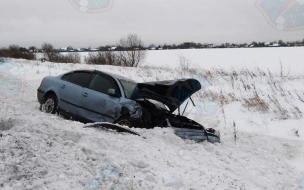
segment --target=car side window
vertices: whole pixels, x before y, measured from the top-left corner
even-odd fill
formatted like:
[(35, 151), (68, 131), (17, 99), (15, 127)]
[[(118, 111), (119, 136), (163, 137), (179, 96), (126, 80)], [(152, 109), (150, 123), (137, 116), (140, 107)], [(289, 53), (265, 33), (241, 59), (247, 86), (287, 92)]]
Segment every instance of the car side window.
[(89, 86), (90, 89), (106, 94), (108, 94), (108, 90), (111, 89), (115, 89), (118, 96), (120, 94), (118, 90), (117, 85), (115, 85), (115, 81), (109, 77), (98, 74), (94, 74), (92, 78), (91, 82)]
[(72, 74), (73, 73), (68, 73), (70, 74), (65, 74), (64, 77), (63, 75), (61, 79), (67, 81)]
[(87, 87), (91, 79), (92, 75), (92, 73), (90, 72), (74, 72), (71, 77), (70, 77), (68, 81), (75, 84), (83, 87)]

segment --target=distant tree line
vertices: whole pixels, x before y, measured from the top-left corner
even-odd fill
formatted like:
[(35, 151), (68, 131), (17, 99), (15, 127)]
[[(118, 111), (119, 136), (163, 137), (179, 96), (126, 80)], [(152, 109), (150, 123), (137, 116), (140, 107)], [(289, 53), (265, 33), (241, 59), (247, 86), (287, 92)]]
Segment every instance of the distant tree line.
[(36, 59), (36, 55), (35, 54), (31, 52), (27, 49), (23, 47), (19, 47), (18, 45), (11, 45), (7, 48), (0, 49), (1, 55), (5, 57), (16, 58), (26, 59), (31, 60)]
[[(123, 37), (114, 45), (98, 46), (100, 47), (92, 49), (92, 47), (75, 49), (71, 46), (65, 48), (55, 49), (53, 45), (49, 43), (45, 43), (39, 48), (32, 46), (27, 49), (27, 48), (16, 45), (11, 45), (7, 48), (0, 49), (0, 56), (15, 58), (27, 59), (31, 60), (36, 59), (36, 53), (43, 53), (45, 59), (51, 62), (70, 63), (77, 63), (81, 62), (81, 56), (76, 52), (90, 52), (88, 56), (84, 59), (87, 64), (89, 64), (118, 65), (123, 66), (136, 67), (145, 59), (147, 52), (144, 50), (159, 50), (182, 49), (191, 49), (214, 48), (249, 48), (256, 47), (254, 48), (265, 47), (285, 47), (304, 46), (304, 39), (301, 41), (285, 42), (282, 40), (270, 42), (260, 42), (244, 43), (238, 44), (234, 43), (210, 44), (206, 43), (186, 42), (179, 44), (171, 44), (157, 45), (151, 44), (145, 47), (143, 42), (139, 36), (135, 34), (130, 34), (125, 37)], [(65, 54), (62, 52), (70, 52)]]
[[(88, 50), (95, 51), (97, 52), (91, 53), (85, 58), (85, 62), (88, 64), (115, 65), (131, 67), (136, 67), (146, 58), (146, 53), (143, 42), (139, 36), (135, 34), (130, 34), (125, 37), (123, 37), (119, 40), (115, 46), (111, 46), (99, 47), (99, 49), (94, 49), (88, 48)], [(68, 48), (55, 49), (53, 45), (49, 43), (44, 43), (39, 50), (34, 46), (29, 47), (28, 49), (14, 45), (9, 46), (9, 48), (0, 49), (0, 57), (2, 56), (14, 58), (19, 58), (32, 60), (37, 58), (35, 53), (43, 53), (43, 57), (41, 57), (41, 61), (47, 60), (48, 61), (58, 63), (81, 63), (81, 55), (77, 52), (83, 51), (83, 49), (76, 50), (71, 46), (66, 47)], [(64, 52), (70, 52), (68, 53), (62, 53)]]
[(216, 44), (201, 43), (189, 42), (185, 42), (178, 45), (174, 44), (170, 45), (165, 44), (161, 46), (162, 45), (155, 46), (154, 44), (150, 44), (146, 49), (160, 50), (171, 49), (194, 49), (213, 48), (240, 48), (259, 47), (279, 47), (277, 46), (283, 47), (287, 47), (304, 46), (304, 39), (301, 41), (285, 42), (282, 40), (270, 42), (257, 42), (253, 41), (253, 42), (248, 44), (246, 43), (236, 44), (238, 43), (224, 43), (216, 45)]

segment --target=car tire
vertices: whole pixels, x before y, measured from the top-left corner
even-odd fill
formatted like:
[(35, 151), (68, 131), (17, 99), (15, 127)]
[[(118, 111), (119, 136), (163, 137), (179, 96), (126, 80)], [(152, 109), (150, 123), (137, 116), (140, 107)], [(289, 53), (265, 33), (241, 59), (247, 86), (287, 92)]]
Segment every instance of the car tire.
[(151, 122), (152, 117), (150, 113), (146, 108), (142, 107), (143, 115), (142, 113), (143, 128), (147, 128), (148, 129), (153, 128), (152, 121)]
[(130, 122), (130, 117), (128, 116), (124, 116), (120, 118), (114, 123), (116, 124), (124, 126), (131, 127), (132, 125), (131, 120)]
[(42, 110), (47, 113), (55, 114), (57, 109), (58, 104), (56, 95), (52, 94), (51, 94), (46, 97), (42, 106), (43, 107)]

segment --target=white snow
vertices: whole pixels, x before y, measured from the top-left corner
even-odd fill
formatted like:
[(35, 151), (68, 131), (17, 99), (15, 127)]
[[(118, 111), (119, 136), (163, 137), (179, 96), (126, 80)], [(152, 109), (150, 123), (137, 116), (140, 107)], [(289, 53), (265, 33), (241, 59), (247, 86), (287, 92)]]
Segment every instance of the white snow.
[[(293, 189), (303, 189), (304, 177), (304, 140), (303, 117), (304, 105), (301, 100), (304, 96), (304, 84), (303, 48), (266, 48), (262, 49), (222, 49), (162, 51), (150, 51), (144, 67), (138, 68), (128, 68), (109, 66), (100, 66), (80, 64), (66, 64), (9, 59), (0, 64), (0, 134), (0, 189), (123, 189)], [(171, 128), (133, 129), (147, 138), (95, 128), (83, 128), (84, 124), (41, 112), (36, 97), (36, 91), (43, 77), (50, 75), (58, 75), (71, 70), (90, 68), (115, 73), (140, 82), (193, 77), (199, 80), (205, 88), (193, 97), (196, 107), (189, 104), (185, 114), (207, 127), (212, 127), (221, 132), (221, 143), (211, 143), (207, 142), (197, 143), (177, 137)], [(187, 57), (192, 63), (189, 71), (180, 71), (178, 61), (179, 54)], [(237, 137), (235, 142), (233, 122), (236, 124)], [(249, 102), (261, 101), (258, 107)], [(282, 63), (282, 72), (281, 72), (280, 59)]]

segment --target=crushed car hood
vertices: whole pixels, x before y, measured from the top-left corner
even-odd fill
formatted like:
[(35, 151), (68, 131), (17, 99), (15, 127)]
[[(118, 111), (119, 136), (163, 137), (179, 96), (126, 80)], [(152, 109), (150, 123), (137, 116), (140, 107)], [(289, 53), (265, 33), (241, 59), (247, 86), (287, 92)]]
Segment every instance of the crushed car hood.
[(200, 82), (195, 79), (182, 79), (180, 80), (161, 81), (142, 83), (138, 83), (135, 88), (130, 98), (134, 100), (143, 98), (156, 100), (165, 104), (169, 109), (171, 113), (175, 111), (178, 107), (192, 95), (201, 89), (201, 85)]

